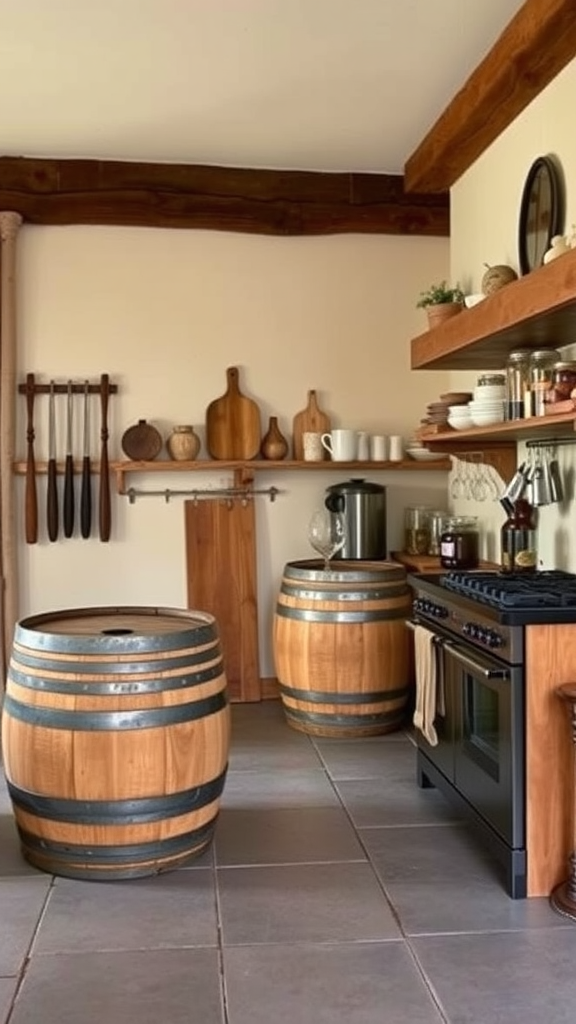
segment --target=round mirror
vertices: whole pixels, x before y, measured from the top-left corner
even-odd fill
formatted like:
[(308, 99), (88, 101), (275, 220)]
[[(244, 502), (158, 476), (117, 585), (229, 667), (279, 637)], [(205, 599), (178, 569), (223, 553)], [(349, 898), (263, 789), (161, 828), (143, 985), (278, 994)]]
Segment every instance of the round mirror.
[(552, 237), (563, 232), (563, 207), (560, 178), (556, 165), (549, 157), (539, 157), (532, 165), (528, 174), (522, 195), (519, 226), (519, 264), (523, 275), (542, 265), (544, 255), (550, 247)]

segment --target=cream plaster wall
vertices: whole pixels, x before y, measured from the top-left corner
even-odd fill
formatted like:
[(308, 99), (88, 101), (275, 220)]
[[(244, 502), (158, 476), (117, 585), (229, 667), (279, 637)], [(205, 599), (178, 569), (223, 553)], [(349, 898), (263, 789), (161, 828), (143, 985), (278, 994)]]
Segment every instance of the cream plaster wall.
[[(289, 435), (293, 415), (304, 407), (308, 388), (317, 388), (322, 407), (332, 415), (334, 424), (407, 437), (418, 423), (427, 402), (444, 388), (448, 374), (409, 371), (409, 338), (423, 329), (422, 312), (415, 309), (415, 298), (430, 282), (448, 275), (448, 242), (441, 239), (365, 236), (283, 239), (211, 232), (83, 228), (41, 228), (25, 225), (18, 240), (19, 379), (32, 370), (42, 379), (94, 378), (107, 371), (120, 392), (110, 400), (110, 459), (121, 458), (120, 439), (124, 430), (142, 417), (157, 425), (165, 438), (175, 423), (193, 423), (202, 436), (206, 405), (225, 391), (225, 367), (239, 365), (242, 390), (259, 402), (264, 426), (270, 413), (278, 415), (281, 429)], [(26, 546), (23, 529), (23, 478), (16, 479), (21, 615), (71, 606), (115, 603), (186, 606), (185, 544), (183, 499), (142, 498), (132, 504), (112, 491), (112, 537), (109, 544), (77, 537), (50, 545), (45, 532), (45, 478), (39, 481), (40, 543)], [(323, 500), (325, 486), (350, 475), (330, 470), (322, 473), (268, 472), (257, 477), (262, 486), (277, 485), (283, 492), (275, 503), (257, 498), (258, 560), (262, 675), (273, 675), (269, 638), (276, 590), (285, 561), (313, 555), (306, 541), (306, 524), (313, 509)], [(389, 548), (402, 546), (403, 506), (416, 502), (446, 504), (446, 476), (434, 472), (412, 473), (367, 473), (369, 478), (388, 485)], [(145, 488), (207, 487), (230, 483), (230, 476), (213, 463), (207, 473), (132, 477), (133, 486)], [(47, 400), (36, 400), (37, 460), (47, 458)], [(18, 457), (25, 456), (25, 399), (19, 398)], [(99, 453), (99, 404), (92, 402), (92, 456)], [(81, 403), (76, 405), (75, 452), (81, 454)], [(58, 454), (64, 455), (64, 401), (58, 423)]]
[[(495, 142), (451, 190), (451, 279), (460, 281), (466, 291), (479, 292), (485, 262), (510, 264), (518, 270), (518, 218), (522, 191), (529, 168), (538, 156), (554, 154), (562, 167), (566, 194), (566, 232), (576, 219), (576, 136), (573, 125), (574, 97), (576, 93), (576, 61), (573, 61)], [(567, 498), (562, 505), (542, 508), (539, 519), (539, 553), (543, 568), (557, 567), (576, 572), (576, 546), (573, 527), (576, 449), (559, 447), (558, 453), (567, 487)], [(499, 528), (505, 516), (498, 502), (477, 503), (466, 501), (457, 503), (458, 511), (480, 515), (483, 525), (485, 550), (499, 555)], [(476, 383), (476, 373), (453, 373), (450, 381), (454, 388)], [(564, 346), (576, 339), (563, 338)], [(524, 456), (524, 446), (520, 446), (519, 457)]]

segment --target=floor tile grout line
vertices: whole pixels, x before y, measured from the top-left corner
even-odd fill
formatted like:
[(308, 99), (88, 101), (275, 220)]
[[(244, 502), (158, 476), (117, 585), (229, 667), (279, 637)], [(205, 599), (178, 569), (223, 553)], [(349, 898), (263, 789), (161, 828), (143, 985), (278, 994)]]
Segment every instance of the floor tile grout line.
[(51, 874), (51, 879), (46, 891), (34, 929), (24, 955), (21, 967), (18, 973), (16, 986), (8, 1007), (8, 1012), (5, 1019), (5, 1024), (10, 1024), (20, 992), (24, 983), (28, 969), (30, 965), (34, 945), (43, 919), (46, 913), (49, 900), (54, 889), (56, 880), (55, 876)]
[(220, 896), (218, 872), (215, 853), (213, 848), (212, 876), (216, 919), (217, 941), (218, 970), (220, 995), (223, 1019), (222, 1024), (229, 1024), (229, 1010), (225, 971), (224, 952), (224, 944), (222, 910)]

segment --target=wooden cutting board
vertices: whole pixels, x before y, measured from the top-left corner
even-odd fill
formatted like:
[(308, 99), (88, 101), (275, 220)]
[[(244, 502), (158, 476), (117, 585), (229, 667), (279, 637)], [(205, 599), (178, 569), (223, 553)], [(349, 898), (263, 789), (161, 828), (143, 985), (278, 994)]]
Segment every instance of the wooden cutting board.
[(316, 390), (308, 390), (308, 406), (302, 411), (296, 414), (293, 420), (293, 459), (300, 461), (304, 459), (303, 444), (303, 433), (308, 432), (319, 432), (323, 433), (331, 431), (331, 422), (329, 416), (318, 408)]
[(259, 407), (253, 400), (241, 394), (239, 386), (239, 373), (237, 367), (227, 368), (227, 389), (224, 395), (209, 404), (206, 414), (206, 446), (211, 457), (219, 460), (242, 459), (253, 459), (258, 455), (261, 441), (261, 424)]
[(216, 617), (220, 633), (230, 698), (236, 701), (255, 701), (261, 699), (261, 690), (259, 664), (256, 559), (255, 512), (253, 499), (244, 503), (238, 498), (228, 500), (216, 498), (185, 502), (185, 523), (188, 607), (209, 612)]

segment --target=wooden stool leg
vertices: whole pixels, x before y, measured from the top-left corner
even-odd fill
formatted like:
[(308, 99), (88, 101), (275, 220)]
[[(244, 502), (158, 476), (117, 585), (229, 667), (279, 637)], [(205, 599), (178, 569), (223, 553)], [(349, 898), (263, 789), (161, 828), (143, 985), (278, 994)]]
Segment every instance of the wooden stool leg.
[[(555, 888), (550, 897), (551, 906), (559, 913), (576, 921), (576, 810), (574, 806), (576, 802), (576, 756), (573, 755), (573, 784), (572, 788), (573, 800), (573, 851), (569, 858), (569, 867), (570, 871), (568, 879)], [(569, 683), (558, 688), (557, 695), (568, 703), (571, 717), (573, 749), (576, 753), (576, 683)]]

